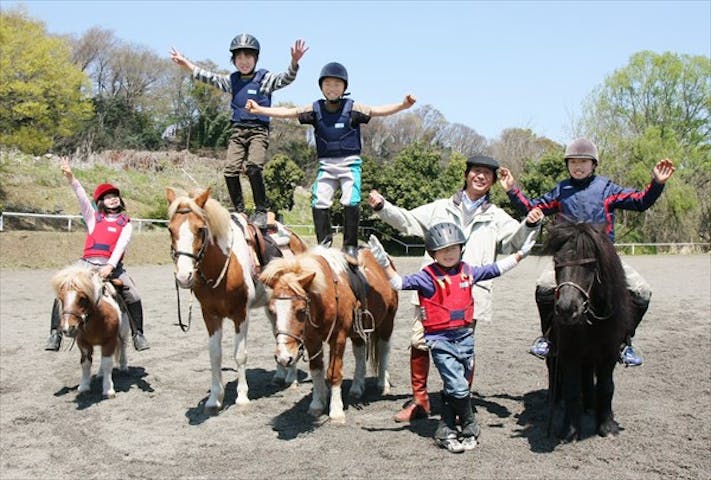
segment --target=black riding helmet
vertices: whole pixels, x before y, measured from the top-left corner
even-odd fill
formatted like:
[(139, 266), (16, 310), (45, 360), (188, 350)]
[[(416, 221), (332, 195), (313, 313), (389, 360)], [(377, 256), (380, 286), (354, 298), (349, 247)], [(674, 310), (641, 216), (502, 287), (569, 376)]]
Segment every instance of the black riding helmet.
[(344, 91), (348, 89), (348, 73), (345, 67), (341, 64), (337, 62), (330, 62), (325, 65), (321, 70), (318, 82), (321, 89), (323, 81), (326, 77), (331, 77), (340, 79), (345, 82), (345, 86)]
[(229, 51), (233, 54), (232, 55), (233, 61), (235, 56), (239, 50), (249, 50), (253, 52), (258, 59), (260, 51), (260, 45), (258, 41), (254, 36), (250, 34), (243, 33), (234, 37), (231, 42)]
[(463, 232), (457, 225), (450, 222), (443, 222), (434, 225), (428, 229), (424, 236), (425, 246), (426, 249), (431, 256), (435, 251), (437, 251), (453, 245), (459, 245), (463, 247), (466, 242), (466, 239)]

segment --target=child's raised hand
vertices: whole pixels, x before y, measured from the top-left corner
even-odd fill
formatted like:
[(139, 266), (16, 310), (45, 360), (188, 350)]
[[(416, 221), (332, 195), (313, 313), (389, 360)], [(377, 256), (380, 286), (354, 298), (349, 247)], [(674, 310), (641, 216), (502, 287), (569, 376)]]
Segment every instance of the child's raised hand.
[(291, 47), (292, 64), (297, 65), (299, 61), (303, 56), (309, 48), (305, 46), (305, 41), (300, 39), (295, 42), (294, 47)]
[(70, 183), (72, 182), (74, 177), (70, 166), (69, 165), (68, 161), (65, 157), (60, 160), (60, 168), (64, 176), (68, 181)]
[(409, 108), (415, 104), (416, 102), (416, 98), (415, 96), (411, 94), (407, 94), (404, 99), (403, 102), (403, 106), (404, 104), (405, 108)]
[(245, 105), (245, 109), (250, 113), (259, 113), (259, 105), (252, 99), (248, 99)]
[(185, 58), (175, 47), (171, 47), (170, 53), (171, 59), (173, 62), (181, 66), (183, 66), (187, 63)]
[(655, 166), (653, 170), (654, 178), (656, 182), (660, 184), (664, 184), (673, 174), (675, 170), (673, 163), (670, 159), (665, 158), (659, 161)]
[(513, 188), (515, 184), (515, 180), (511, 172), (508, 168), (502, 167), (499, 170), (499, 183), (503, 189), (507, 192)]
[(537, 224), (544, 218), (544, 214), (540, 208), (536, 207), (529, 211), (526, 217), (526, 223), (531, 226)]

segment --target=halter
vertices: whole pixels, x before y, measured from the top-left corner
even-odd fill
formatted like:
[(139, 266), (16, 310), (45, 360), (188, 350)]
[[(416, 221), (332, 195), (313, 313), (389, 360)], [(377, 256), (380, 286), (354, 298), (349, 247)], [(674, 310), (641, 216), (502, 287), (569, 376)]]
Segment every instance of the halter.
[[(554, 295), (556, 299), (559, 297), (559, 292), (562, 287), (567, 286), (573, 287), (581, 293), (585, 299), (583, 303), (583, 314), (586, 315), (586, 322), (592, 326), (589, 316), (596, 320), (600, 321), (608, 319), (612, 316), (613, 312), (611, 311), (605, 315), (598, 315), (594, 310), (591, 304), (591, 300), (590, 293), (595, 283), (600, 283), (599, 270), (597, 265), (593, 273), (593, 278), (586, 290), (575, 282), (567, 281), (558, 283), (554, 291)], [(580, 266), (593, 263), (597, 263), (597, 259), (592, 257), (561, 262), (555, 262), (555, 269), (571, 266)]]

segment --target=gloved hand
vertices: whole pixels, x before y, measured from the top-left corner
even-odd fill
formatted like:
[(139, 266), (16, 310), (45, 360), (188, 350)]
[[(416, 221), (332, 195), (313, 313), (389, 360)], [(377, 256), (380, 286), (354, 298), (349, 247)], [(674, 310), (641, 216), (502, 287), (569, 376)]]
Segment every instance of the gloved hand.
[(518, 252), (521, 256), (523, 258), (529, 255), (529, 254), (536, 242), (537, 237), (539, 229), (537, 229), (530, 232), (526, 238), (523, 244)]
[(381, 266), (386, 267), (390, 265), (390, 260), (384, 248), (376, 236), (371, 234), (369, 238), (369, 247), (373, 254), (376, 260)]

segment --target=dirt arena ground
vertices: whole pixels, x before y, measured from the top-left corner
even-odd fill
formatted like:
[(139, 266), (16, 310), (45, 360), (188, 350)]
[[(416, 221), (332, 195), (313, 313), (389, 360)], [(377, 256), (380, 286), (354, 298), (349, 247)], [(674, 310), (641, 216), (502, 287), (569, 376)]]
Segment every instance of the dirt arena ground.
[[(404, 425), (394, 423), (391, 416), (409, 396), (408, 338), (410, 310), (405, 296), (397, 318), (390, 369), (394, 386), (392, 396), (378, 397), (372, 371), (368, 375), (368, 388), (364, 402), (346, 407), (347, 425), (332, 425), (325, 416), (315, 421), (307, 415), (311, 383), (284, 390), (269, 384), (273, 371), (273, 339), (263, 313), (253, 315), (248, 342), (248, 371), (251, 405), (237, 408), (234, 362), (225, 354), (226, 408), (217, 416), (208, 417), (201, 412), (209, 386), (208, 341), (196, 301), (192, 328), (186, 335), (177, 326), (176, 296), (170, 266), (129, 266), (145, 301), (147, 336), (153, 348), (141, 353), (129, 350), (129, 374), (114, 373), (117, 398), (102, 401), (99, 382), (93, 380), (91, 393), (80, 398), (76, 393), (80, 375), (79, 351), (43, 352), (52, 297), (49, 280), (54, 270), (0, 270), (0, 479), (200, 479), (341, 478), (372, 479), (514, 478), (549, 479), (711, 479), (711, 261), (709, 255), (625, 257), (650, 282), (655, 292), (649, 312), (635, 340), (647, 359), (643, 368), (615, 370), (616, 390), (613, 407), (624, 430), (617, 438), (588, 437), (574, 444), (559, 444), (546, 435), (547, 414), (545, 364), (525, 352), (538, 331), (533, 294), (535, 278), (549, 260), (533, 256), (496, 282), (494, 322), (477, 326), (477, 369), (475, 381), (477, 416), (483, 430), (478, 449), (455, 456), (431, 444), (438, 416)], [(419, 267), (419, 259), (396, 258), (400, 271), (409, 273)], [(347, 348), (345, 393), (350, 385), (354, 359)], [(430, 373), (430, 392), (437, 392), (441, 385), (433, 367)], [(232, 334), (224, 337), (228, 353), (232, 347)], [(300, 363), (302, 379), (307, 365)], [(188, 296), (182, 292), (184, 309)]]

